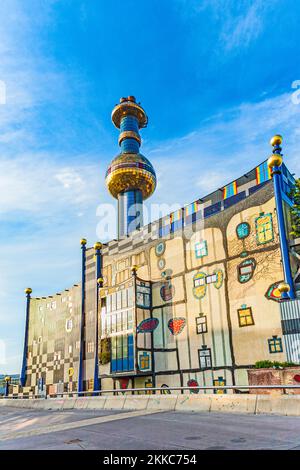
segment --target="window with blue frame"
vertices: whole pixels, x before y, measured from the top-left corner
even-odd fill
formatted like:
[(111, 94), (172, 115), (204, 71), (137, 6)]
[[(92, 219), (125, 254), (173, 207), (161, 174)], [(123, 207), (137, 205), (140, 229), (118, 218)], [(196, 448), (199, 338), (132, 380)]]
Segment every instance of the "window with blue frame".
[(134, 357), (133, 338), (133, 334), (127, 335), (117, 335), (112, 337), (111, 342), (112, 353), (111, 356), (111, 372), (125, 372), (134, 370)]

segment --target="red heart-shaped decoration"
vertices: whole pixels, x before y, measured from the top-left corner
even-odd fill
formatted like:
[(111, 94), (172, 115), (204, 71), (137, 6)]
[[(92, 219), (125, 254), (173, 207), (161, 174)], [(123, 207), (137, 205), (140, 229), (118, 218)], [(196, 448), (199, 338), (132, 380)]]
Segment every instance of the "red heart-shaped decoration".
[(177, 317), (179, 318), (174, 318), (169, 320), (168, 325), (168, 327), (171, 333), (175, 336), (181, 333), (184, 328), (186, 323), (186, 319), (182, 317)]

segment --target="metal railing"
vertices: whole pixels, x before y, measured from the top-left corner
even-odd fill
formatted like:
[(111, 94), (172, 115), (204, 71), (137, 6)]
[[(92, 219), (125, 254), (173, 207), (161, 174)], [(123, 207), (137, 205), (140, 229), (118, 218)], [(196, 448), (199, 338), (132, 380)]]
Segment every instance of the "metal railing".
[(191, 387), (187, 386), (167, 387), (154, 387), (114, 389), (91, 391), (84, 391), (80, 392), (76, 391), (58, 392), (46, 395), (44, 394), (33, 394), (26, 396), (18, 397), (20, 396), (14, 396), (2, 397), (0, 398), (19, 399), (33, 399), (38, 398), (49, 399), (67, 396), (70, 398), (74, 397), (95, 396), (100, 396), (108, 394), (120, 394), (124, 395), (131, 391), (133, 395), (139, 395), (145, 391), (147, 395), (159, 393), (161, 395), (166, 395), (171, 394), (171, 391), (180, 391), (182, 394), (185, 390), (194, 393), (201, 390), (204, 391), (208, 390), (219, 391), (232, 390), (236, 391), (245, 390), (247, 391), (252, 390), (260, 390), (264, 389), (277, 390), (283, 390), (284, 395), (288, 389), (295, 389), (300, 391), (300, 385), (226, 385), (223, 386), (199, 386)]

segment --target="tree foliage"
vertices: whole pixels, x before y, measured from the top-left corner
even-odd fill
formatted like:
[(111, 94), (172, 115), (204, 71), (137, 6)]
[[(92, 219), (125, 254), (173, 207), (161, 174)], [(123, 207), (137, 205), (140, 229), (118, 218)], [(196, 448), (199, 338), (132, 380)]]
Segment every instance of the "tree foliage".
[(293, 206), (291, 210), (291, 225), (292, 231), (291, 229), (290, 235), (296, 238), (300, 237), (300, 178), (296, 179), (296, 183), (291, 195), (294, 202)]

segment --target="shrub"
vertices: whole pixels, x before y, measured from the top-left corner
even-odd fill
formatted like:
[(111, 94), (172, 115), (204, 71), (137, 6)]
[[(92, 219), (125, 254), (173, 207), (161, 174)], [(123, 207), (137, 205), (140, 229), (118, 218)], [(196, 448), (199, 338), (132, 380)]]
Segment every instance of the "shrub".
[(108, 364), (111, 360), (111, 339), (109, 338), (103, 338), (102, 340), (101, 338), (100, 344), (99, 361), (101, 365), (103, 365)]
[(262, 361), (257, 361), (254, 365), (254, 366), (256, 369), (265, 368), (273, 368), (277, 369), (296, 366), (298, 365), (292, 362), (284, 362), (265, 360), (260, 360)]

